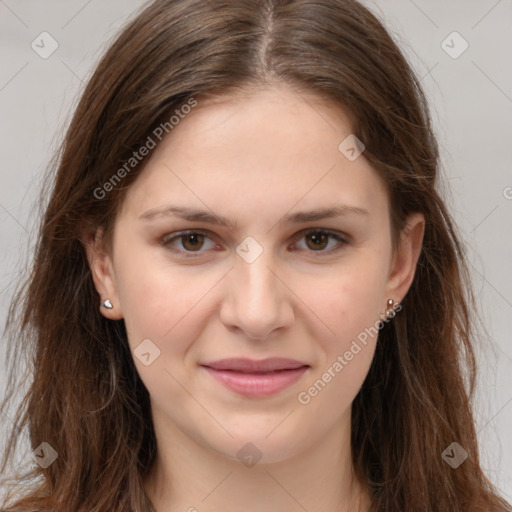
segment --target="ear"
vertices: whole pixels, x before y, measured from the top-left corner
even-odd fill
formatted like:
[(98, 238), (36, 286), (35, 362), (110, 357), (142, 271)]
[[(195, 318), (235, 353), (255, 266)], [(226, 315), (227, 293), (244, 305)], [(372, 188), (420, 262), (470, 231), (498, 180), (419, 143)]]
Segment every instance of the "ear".
[[(115, 276), (111, 257), (104, 248), (103, 239), (103, 231), (100, 227), (95, 233), (89, 233), (82, 237), (82, 242), (85, 248), (94, 284), (100, 298), (99, 311), (107, 318), (114, 320), (120, 320), (123, 316), (118, 295)], [(108, 298), (114, 308), (108, 309), (102, 306), (103, 302)]]
[(417, 262), (421, 252), (425, 226), (425, 220), (423, 214), (419, 213), (413, 213), (408, 216), (404, 227), (400, 235), (400, 242), (391, 264), (386, 290), (387, 298), (393, 299), (396, 302), (401, 302), (407, 293), (413, 281), (416, 269)]

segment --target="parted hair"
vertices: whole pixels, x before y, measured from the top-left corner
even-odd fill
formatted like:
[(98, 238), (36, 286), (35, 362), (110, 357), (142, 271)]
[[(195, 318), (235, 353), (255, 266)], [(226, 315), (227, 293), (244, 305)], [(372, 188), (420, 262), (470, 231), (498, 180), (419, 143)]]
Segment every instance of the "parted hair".
[[(84, 247), (84, 236), (102, 227), (108, 246), (119, 207), (127, 190), (144, 168), (143, 160), (101, 199), (97, 192), (146, 140), (155, 128), (189, 100), (228, 95), (285, 82), (300, 93), (312, 94), (341, 106), (351, 119), (353, 132), (365, 145), (364, 155), (384, 181), (389, 191), (393, 240), (398, 242), (407, 214), (420, 211), (426, 218), (425, 234), (414, 280), (402, 303), (402, 312), (381, 329), (371, 369), (352, 405), (352, 448), (355, 471), (372, 496), (372, 512), (482, 512), (511, 510), (481, 470), (472, 407), (476, 368), (475, 355), (474, 301), (463, 243), (439, 190), (439, 154), (426, 100), (419, 81), (400, 49), (377, 16), (355, 0), (157, 0), (144, 6), (113, 40), (87, 82), (58, 151), (48, 169), (40, 201), (44, 204), (33, 258), (27, 278), (21, 282), (10, 307), (5, 332), (10, 346), (8, 390), (2, 408), (12, 403), (20, 378), (19, 365), (27, 364), (31, 381), (19, 406), (2, 461), (2, 472), (11, 467), (22, 428), (28, 431), (32, 450), (46, 441), (59, 455), (46, 469), (36, 464), (3, 482), (10, 487), (3, 508), (9, 511), (72, 512), (153, 511), (142, 485), (155, 460), (156, 446), (148, 392), (135, 369), (123, 320), (109, 321), (97, 310), (100, 299), (94, 286)], [(455, 470), (440, 456), (454, 440), (468, 452), (468, 458)]]

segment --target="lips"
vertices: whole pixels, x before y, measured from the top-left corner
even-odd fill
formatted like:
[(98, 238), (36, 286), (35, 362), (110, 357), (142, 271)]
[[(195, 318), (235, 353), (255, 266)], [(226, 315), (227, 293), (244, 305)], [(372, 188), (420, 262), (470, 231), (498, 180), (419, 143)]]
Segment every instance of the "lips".
[(216, 370), (234, 371), (244, 373), (265, 373), (286, 370), (292, 370), (300, 368), (304, 366), (310, 366), (295, 360), (282, 358), (270, 358), (262, 360), (253, 360), (241, 358), (233, 358), (203, 363), (202, 366), (206, 366)]
[(278, 393), (298, 380), (307, 370), (310, 366), (299, 361), (285, 358), (272, 358), (261, 360), (254, 360), (239, 358), (234, 358), (207, 362), (201, 365), (213, 378), (231, 391), (247, 397), (265, 397)]

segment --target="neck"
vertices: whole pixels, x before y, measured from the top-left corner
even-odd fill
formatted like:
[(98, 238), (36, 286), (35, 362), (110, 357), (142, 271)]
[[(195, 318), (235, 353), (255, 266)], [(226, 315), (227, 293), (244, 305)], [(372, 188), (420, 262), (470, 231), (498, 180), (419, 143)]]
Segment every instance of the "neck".
[(186, 511), (191, 512), (232, 512), (242, 510), (246, 512), (306, 510), (310, 512), (368, 512), (370, 503), (368, 491), (355, 477), (351, 460), (350, 437), (350, 413), (342, 426), (338, 424), (322, 438), (321, 442), (285, 460), (268, 464), (257, 463), (249, 468), (236, 459), (230, 459), (188, 437), (172, 422), (155, 426), (158, 449), (158, 455), (151, 472), (144, 485), (156, 512)]

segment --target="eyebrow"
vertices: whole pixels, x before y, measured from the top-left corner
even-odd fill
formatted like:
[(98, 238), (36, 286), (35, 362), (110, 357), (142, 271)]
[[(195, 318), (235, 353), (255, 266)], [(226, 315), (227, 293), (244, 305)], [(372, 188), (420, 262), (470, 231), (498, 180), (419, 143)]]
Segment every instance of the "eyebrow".
[[(221, 225), (231, 230), (235, 230), (237, 225), (225, 217), (205, 210), (170, 205), (159, 208), (151, 209), (141, 214), (139, 218), (143, 220), (150, 220), (156, 217), (165, 216), (174, 216), (191, 222), (198, 221), (216, 225)], [(281, 225), (286, 224), (297, 224), (354, 214), (359, 215), (370, 215), (366, 209), (356, 206), (340, 204), (325, 208), (313, 210), (308, 210), (285, 215), (280, 220), (277, 224)]]

